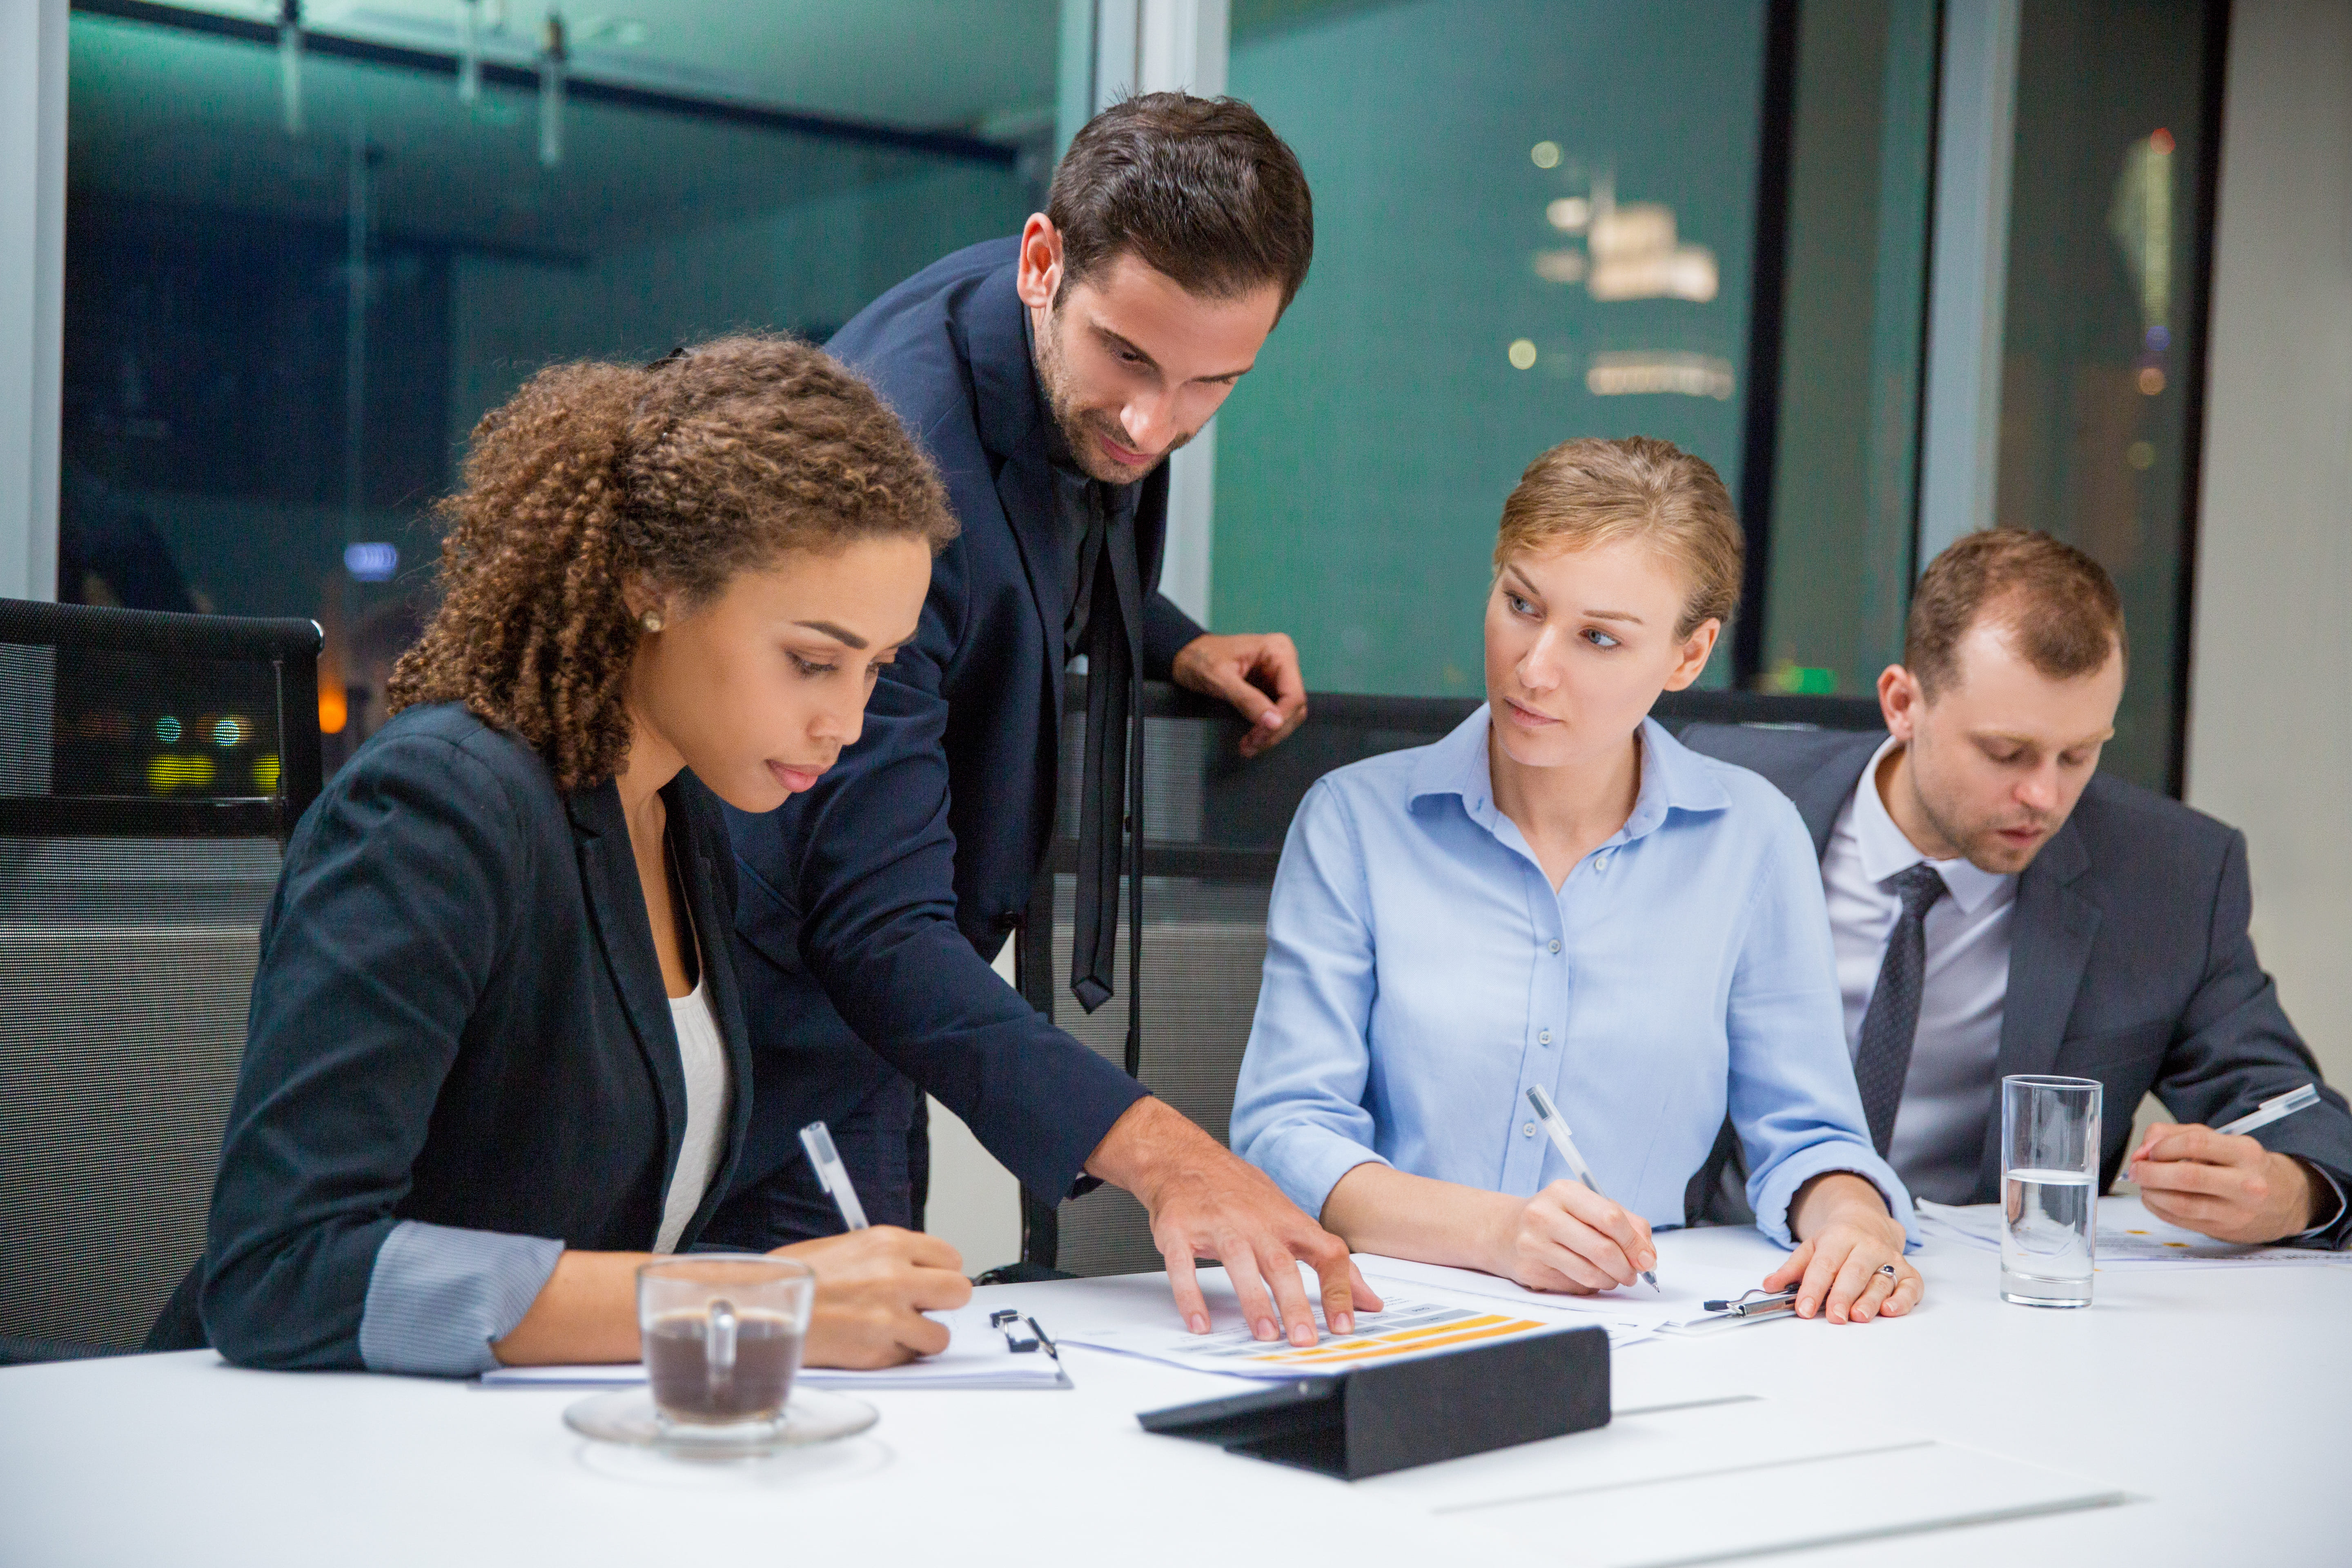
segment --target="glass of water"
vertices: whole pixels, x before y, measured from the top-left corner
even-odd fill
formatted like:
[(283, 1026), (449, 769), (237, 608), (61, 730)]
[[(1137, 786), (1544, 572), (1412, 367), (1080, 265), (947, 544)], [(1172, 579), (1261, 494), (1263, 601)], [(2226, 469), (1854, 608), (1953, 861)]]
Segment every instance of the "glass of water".
[(2091, 1303), (2095, 1246), (2095, 1194), (2101, 1141), (2102, 1084), (2095, 1079), (2014, 1074), (2002, 1079), (2003, 1209), (2001, 1295), (2008, 1302), (2041, 1307), (2084, 1307)]

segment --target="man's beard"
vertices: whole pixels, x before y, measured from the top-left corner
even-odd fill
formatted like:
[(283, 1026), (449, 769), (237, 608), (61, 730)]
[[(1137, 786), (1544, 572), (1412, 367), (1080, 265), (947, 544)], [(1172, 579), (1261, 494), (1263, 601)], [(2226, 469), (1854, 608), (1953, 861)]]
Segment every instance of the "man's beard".
[(2046, 846), (2054, 826), (2042, 819), (2015, 826), (2041, 827), (2043, 835), (2024, 853), (1999, 837), (2000, 826), (1987, 826), (1971, 830), (1948, 820), (1936, 807), (1916, 775), (1916, 757), (1912, 793), (1921, 813), (1931, 829), (1971, 865), (1992, 875), (2012, 875), (2021, 873)]
[(1097, 440), (1105, 438), (1123, 447), (1129, 446), (1125, 433), (1112, 416), (1078, 407), (1079, 395), (1060, 355), (1057, 332), (1042, 331), (1037, 337), (1036, 371), (1049, 415), (1059, 430), (1073, 463), (1091, 479), (1115, 485), (1131, 484), (1148, 476), (1170, 454), (1189, 443), (1198, 432), (1190, 432), (1178, 438), (1153, 462), (1139, 469), (1118, 465), (1101, 452)]

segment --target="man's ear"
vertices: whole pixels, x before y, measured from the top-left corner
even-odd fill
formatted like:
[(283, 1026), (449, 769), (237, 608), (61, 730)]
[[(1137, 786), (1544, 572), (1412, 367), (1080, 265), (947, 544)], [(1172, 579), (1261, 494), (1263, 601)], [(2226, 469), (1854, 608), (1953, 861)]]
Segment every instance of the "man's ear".
[(1895, 739), (1907, 744), (1911, 742), (1918, 715), (1925, 703), (1925, 696), (1916, 677), (1904, 665), (1891, 664), (1883, 670), (1877, 683), (1877, 691), (1884, 721), (1890, 734)]
[(1064, 253), (1062, 237), (1050, 218), (1041, 213), (1030, 215), (1021, 234), (1016, 273), (1016, 291), (1024, 303), (1034, 309), (1050, 309), (1062, 283)]

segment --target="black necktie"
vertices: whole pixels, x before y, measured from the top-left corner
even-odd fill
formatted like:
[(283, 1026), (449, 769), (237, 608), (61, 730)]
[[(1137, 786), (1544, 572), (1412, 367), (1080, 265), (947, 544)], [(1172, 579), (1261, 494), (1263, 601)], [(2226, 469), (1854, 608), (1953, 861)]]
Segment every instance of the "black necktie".
[(1947, 889), (1941, 875), (1923, 861), (1900, 873), (1893, 881), (1902, 903), (1862, 1026), (1853, 1068), (1873, 1143), (1881, 1156), (1887, 1154), (1915, 1042), (1925, 965), (1924, 920), (1927, 911)]
[[(1081, 791), (1071, 991), (1088, 1015), (1110, 998), (1118, 925), (1118, 897), (1125, 842), (1138, 837), (1144, 814), (1141, 798), (1143, 724), (1139, 717), (1140, 595), (1131, 507), (1105, 507), (1097, 487), (1090, 486), (1089, 505), (1106, 511), (1099, 561), (1094, 573), (1085, 646), (1088, 663), (1087, 704)], [(1139, 1073), (1140, 875), (1129, 875), (1129, 1018), (1125, 1055), (1128, 1071)]]

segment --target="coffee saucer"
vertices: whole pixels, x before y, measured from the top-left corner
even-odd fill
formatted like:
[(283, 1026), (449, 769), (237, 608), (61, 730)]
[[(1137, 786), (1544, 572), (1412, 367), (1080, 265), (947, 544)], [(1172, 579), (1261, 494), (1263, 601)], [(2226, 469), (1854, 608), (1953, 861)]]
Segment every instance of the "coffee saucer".
[(831, 1441), (866, 1431), (878, 1421), (878, 1411), (862, 1400), (823, 1389), (803, 1386), (794, 1390), (782, 1415), (773, 1420), (721, 1426), (698, 1426), (669, 1422), (660, 1415), (648, 1390), (641, 1387), (593, 1396), (574, 1403), (564, 1411), (565, 1424), (590, 1439), (655, 1448), (678, 1458), (728, 1460), (760, 1458), (797, 1447)]

